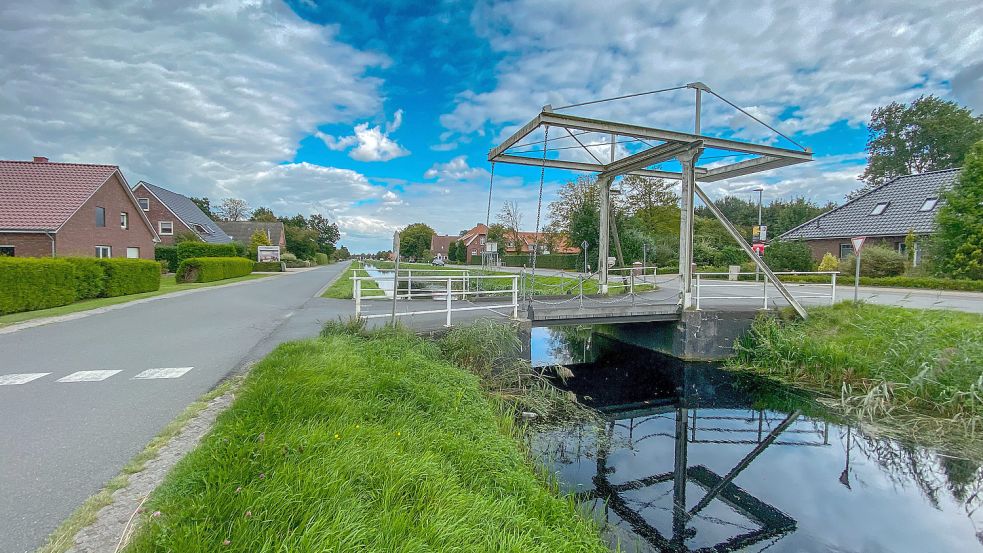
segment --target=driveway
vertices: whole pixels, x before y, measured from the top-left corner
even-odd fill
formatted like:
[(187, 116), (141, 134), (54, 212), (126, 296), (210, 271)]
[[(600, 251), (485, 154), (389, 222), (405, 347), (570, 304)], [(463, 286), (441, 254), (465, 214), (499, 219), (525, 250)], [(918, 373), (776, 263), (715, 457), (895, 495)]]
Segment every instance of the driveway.
[(350, 312), (349, 302), (330, 302), (313, 297), (348, 265), (338, 264), (293, 274), (279, 275), (233, 286), (209, 288), (190, 294), (162, 298), (70, 321), (49, 324), (0, 335), (0, 521), (0, 552), (34, 551), (65, 518), (120, 471), (123, 466), (190, 403), (242, 366), (261, 358), (282, 341), (316, 335), (322, 322)]

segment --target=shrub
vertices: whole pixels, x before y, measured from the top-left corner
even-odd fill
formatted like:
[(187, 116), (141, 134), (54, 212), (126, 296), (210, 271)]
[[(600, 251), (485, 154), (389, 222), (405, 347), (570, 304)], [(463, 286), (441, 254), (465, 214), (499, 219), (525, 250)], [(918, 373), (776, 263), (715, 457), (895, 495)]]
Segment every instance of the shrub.
[(249, 255), (248, 249), (244, 243), (237, 241), (232, 241), (231, 244), (235, 250), (237, 257), (248, 257)]
[(116, 259), (98, 259), (97, 262), (102, 266), (106, 276), (104, 289), (101, 295), (103, 297), (113, 297), (155, 291), (160, 288), (160, 263), (151, 260), (118, 258)]
[(178, 265), (178, 248), (175, 246), (164, 246), (158, 245), (154, 251), (155, 260), (167, 263), (167, 272), (175, 272)]
[(163, 275), (168, 273), (171, 272), (169, 263), (166, 261), (158, 261), (160, 268), (160, 274)]
[(287, 260), (283, 261), (286, 267), (291, 268), (303, 268), (311, 266), (310, 262), (305, 260), (298, 260)]
[(833, 271), (837, 271), (839, 266), (839, 261), (836, 256), (829, 252), (824, 254), (824, 255), (821, 261), (818, 266), (817, 270), (822, 272)]
[(0, 257), (0, 314), (5, 314), (54, 307), (69, 304), (76, 300), (75, 266), (64, 259)]
[(88, 257), (77, 257), (73, 258), (62, 258), (75, 266), (75, 279), (76, 301), (101, 297), (105, 290), (107, 276), (105, 270), (99, 259)]
[[(582, 267), (583, 259), (580, 255), (574, 254), (550, 254), (546, 255), (537, 255), (536, 260), (536, 267), (543, 268), (563, 270), (576, 270)], [(518, 255), (504, 255), (500, 258), (506, 266), (532, 266), (532, 256), (529, 254), (520, 254)], [(476, 264), (481, 264), (481, 256), (475, 256), (473, 259), (477, 260)]]
[(184, 242), (177, 245), (177, 260), (179, 263), (190, 258), (217, 257), (237, 257), (237, 247), (232, 243), (220, 244), (213, 244), (201, 242)]
[[(905, 268), (906, 256), (884, 246), (871, 245), (864, 248), (861, 254), (861, 276), (868, 277), (890, 277), (903, 275)], [(855, 257), (851, 255), (842, 261), (839, 266), (840, 272), (849, 275), (855, 275)]]
[(330, 261), (328, 255), (324, 253), (319, 252), (315, 254), (315, 263), (318, 265), (327, 265)]
[(176, 276), (177, 282), (208, 282), (248, 275), (253, 271), (254, 264), (251, 260), (239, 257), (205, 257), (184, 259), (180, 264)]
[(283, 252), (281, 255), (281, 261), (297, 261), (298, 257), (292, 253), (288, 252)]
[(253, 267), (253, 271), (262, 272), (282, 272), (283, 268), (282, 264), (279, 262), (255, 262)]
[(797, 271), (804, 272), (812, 270), (813, 264), (811, 251), (805, 243), (800, 241), (777, 241), (770, 244), (766, 249), (764, 255), (764, 259), (768, 266), (774, 271)]
[(747, 255), (743, 250), (736, 246), (726, 245), (721, 248), (714, 259), (714, 264), (724, 266), (739, 265), (748, 259)]

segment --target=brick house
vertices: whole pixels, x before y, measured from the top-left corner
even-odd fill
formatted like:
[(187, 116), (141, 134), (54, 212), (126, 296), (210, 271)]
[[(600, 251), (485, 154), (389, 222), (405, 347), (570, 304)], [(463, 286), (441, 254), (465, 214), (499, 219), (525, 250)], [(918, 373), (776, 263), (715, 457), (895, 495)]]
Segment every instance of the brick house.
[(234, 240), (248, 246), (252, 236), (257, 230), (265, 233), (267, 237), (270, 241), (271, 245), (280, 247), (281, 253), (286, 252), (285, 230), (283, 222), (239, 221), (220, 221), (215, 223)]
[(53, 163), (42, 157), (36, 157), (31, 161), (0, 161), (0, 255), (26, 257), (77, 256), (154, 259), (154, 246), (159, 238), (136, 200), (117, 166), (69, 163)]
[(914, 261), (916, 266), (922, 257), (918, 239), (931, 235), (935, 230), (935, 217), (941, 204), (942, 194), (954, 185), (959, 168), (898, 177), (842, 205), (782, 234), (777, 240), (802, 240), (810, 247), (814, 259), (820, 260), (826, 252), (842, 258), (852, 254), (851, 237), (867, 236), (865, 245), (880, 244), (904, 253), (906, 248), (905, 239), (910, 230), (916, 237)]
[(442, 259), (447, 259), (450, 242), (462, 242), (466, 248), (466, 263), (471, 263), (474, 257), (476, 263), (479, 261), (487, 240), (488, 227), (480, 223), (471, 229), (461, 232), (458, 236), (448, 235), (433, 235), (431, 242), (431, 254)]
[[(446, 259), (448, 255), (449, 245), (453, 242), (464, 242), (466, 249), (466, 255), (467, 263), (478, 262), (484, 250), (487, 241), (488, 227), (480, 223), (470, 230), (462, 231), (458, 236), (446, 235), (436, 235), (431, 238), (431, 251), (434, 256)], [(570, 246), (562, 235), (557, 235), (545, 232), (539, 232), (539, 254), (576, 254), (580, 252), (579, 248)], [(498, 253), (512, 255), (531, 253), (536, 242), (536, 233), (529, 231), (520, 231), (517, 244), (507, 240), (504, 244), (498, 244)], [(548, 244), (554, 242), (555, 247), (550, 251)]]
[(158, 233), (163, 245), (174, 245), (176, 236), (185, 233), (192, 233), (206, 243), (228, 243), (233, 240), (206, 214), (192, 201), (187, 197), (141, 180), (132, 190), (142, 210)]

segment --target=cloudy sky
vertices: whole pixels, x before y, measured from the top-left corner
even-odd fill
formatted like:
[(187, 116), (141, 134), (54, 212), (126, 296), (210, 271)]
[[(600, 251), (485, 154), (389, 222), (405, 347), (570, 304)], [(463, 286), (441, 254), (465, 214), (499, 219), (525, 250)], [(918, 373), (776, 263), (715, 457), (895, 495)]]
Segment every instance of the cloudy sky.
[[(340, 223), (344, 242), (354, 251), (386, 249), (394, 229), (420, 220), (447, 234), (484, 222), (489, 178), (488, 149), (548, 104), (555, 106), (700, 81), (815, 151), (815, 162), (707, 186), (712, 195), (744, 194), (763, 183), (767, 199), (802, 194), (820, 201), (843, 199), (864, 167), (865, 120), (874, 107), (933, 93), (983, 111), (983, 4), (976, 0), (935, 3), (890, 1), (624, 2), (521, 0), (491, 3), (394, 1), (341, 3), (294, 0), (78, 2), (3, 2), (0, 18), (0, 159), (26, 159), (39, 154), (60, 161), (119, 164), (131, 185), (142, 179), (188, 195), (244, 198), (252, 206), (269, 206), (279, 213), (321, 213)], [(692, 90), (588, 107), (579, 114), (681, 130), (691, 130)], [(519, 200), (530, 227), (534, 224), (539, 170), (497, 166), (494, 203)], [(703, 128), (710, 134), (776, 144), (776, 136), (740, 117), (723, 102), (707, 100)], [(546, 201), (570, 174), (547, 169)]]

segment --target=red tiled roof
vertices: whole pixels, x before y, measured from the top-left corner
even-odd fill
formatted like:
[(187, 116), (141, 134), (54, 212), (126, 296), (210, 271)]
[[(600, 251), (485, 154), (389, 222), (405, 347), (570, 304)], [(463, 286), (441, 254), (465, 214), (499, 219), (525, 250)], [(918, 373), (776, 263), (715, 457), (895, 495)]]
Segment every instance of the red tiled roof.
[(56, 230), (81, 207), (88, 198), (118, 170), (118, 166), (82, 164), (0, 160), (0, 230)]

